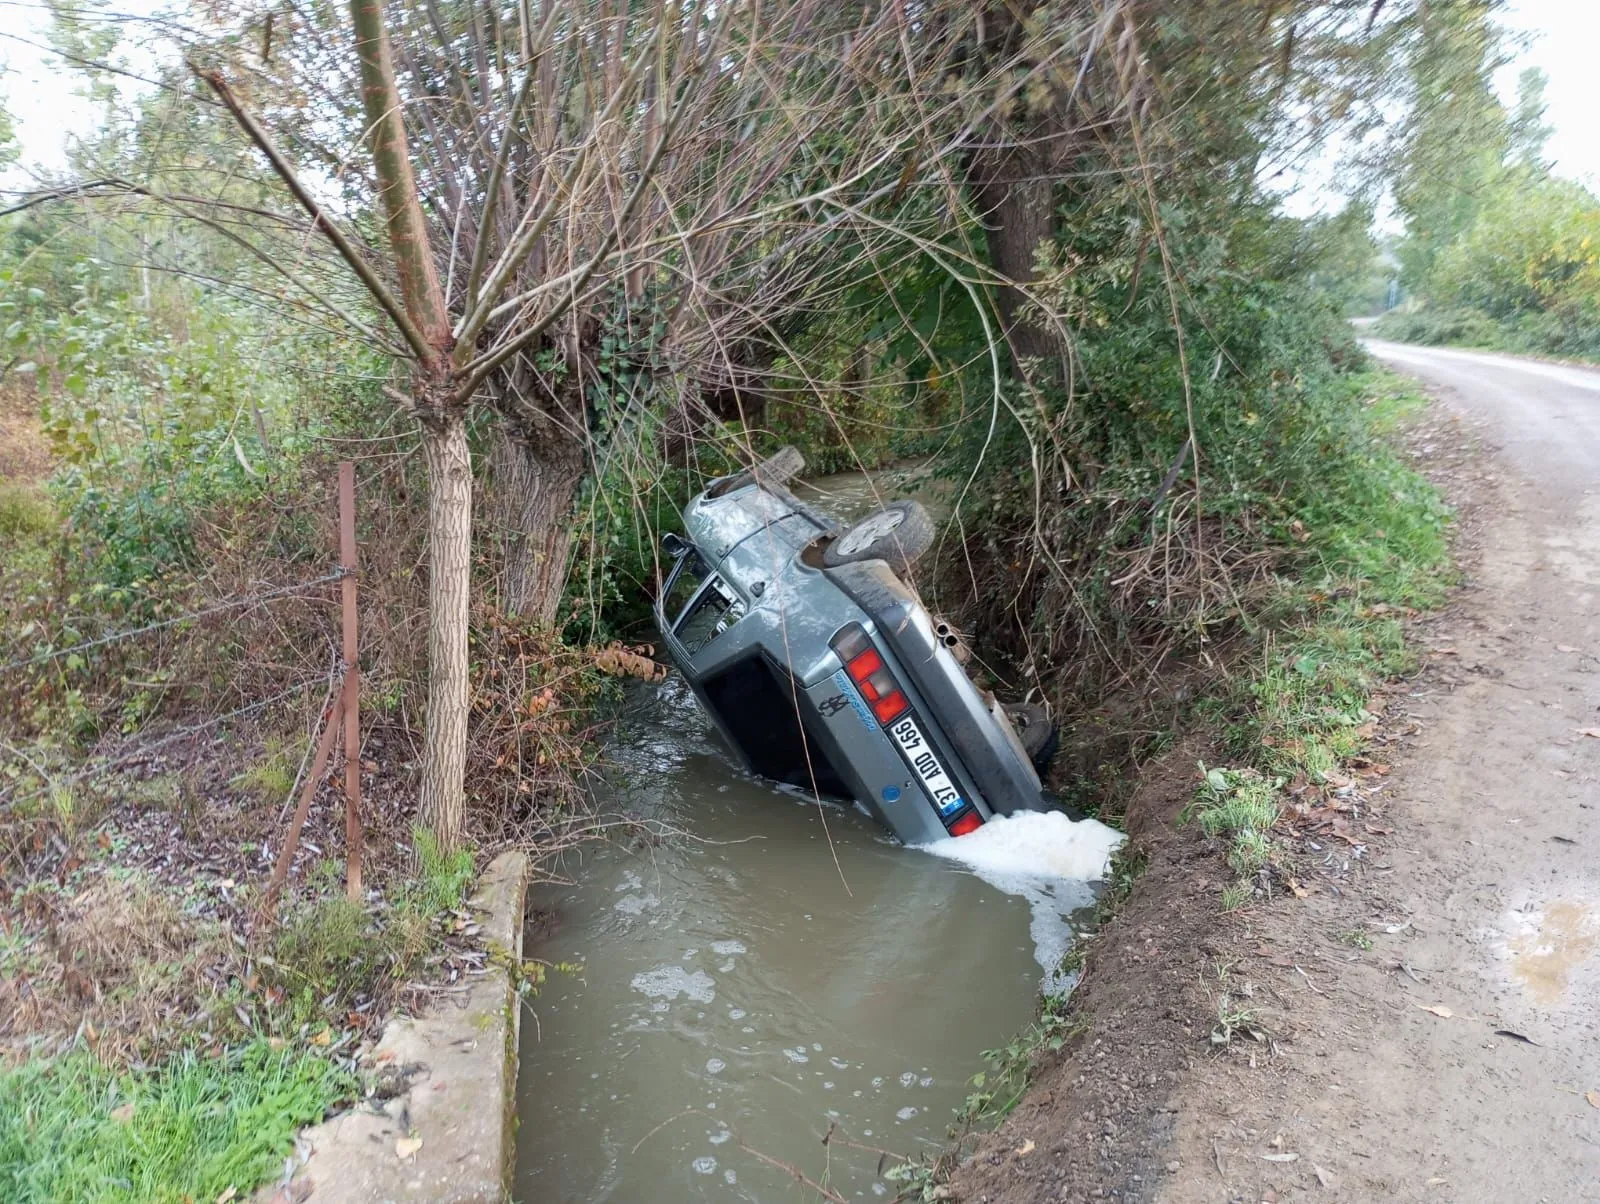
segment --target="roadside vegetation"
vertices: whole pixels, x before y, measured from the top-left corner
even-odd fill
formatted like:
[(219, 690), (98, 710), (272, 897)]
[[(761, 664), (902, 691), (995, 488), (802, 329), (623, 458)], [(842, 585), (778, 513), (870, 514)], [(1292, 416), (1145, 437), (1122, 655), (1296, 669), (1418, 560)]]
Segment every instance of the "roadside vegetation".
[(1448, 6), (1415, 46), (1409, 67), (1410, 117), (1395, 131), (1395, 200), (1406, 227), (1393, 249), (1408, 302), (1382, 316), (1373, 333), (1402, 341), (1472, 347), (1600, 361), (1600, 199), (1586, 185), (1554, 175), (1545, 156), (1544, 77), (1535, 68), (1522, 73), (1517, 101), (1508, 108), (1494, 95), (1492, 76), (1510, 54), (1507, 36), (1495, 24), (1495, 6), (1486, 2)]
[[(1114, 821), (1118, 784), (1187, 722), (1225, 732), (1194, 809), (1235, 871), (1234, 903), (1277, 887), (1267, 833), (1286, 792), (1325, 788), (1359, 742), (1365, 691), (1406, 662), (1398, 618), (1441, 596), (1444, 510), (1385, 440), (1415, 396), (1369, 365), (1341, 318), (1371, 267), (1363, 210), (1309, 222), (1284, 215), (1262, 165), (1378, 119), (1436, 21), (1418, 2), (1375, 6), (1359, 21), (1334, 2), (992, 6), (935, 2), (912, 29), (898, 3), (687, 6), (663, 23), (656, 8), (576, 0), (532, 10), (396, 5), (383, 39), (376, 5), (272, 15), (224, 3), (193, 24), (152, 27), (163, 86), (118, 100), (118, 22), (60, 12), (53, 35), (103, 109), (67, 172), (27, 190), (0, 219), (0, 1183), (20, 1199), (202, 1199), (247, 1192), (281, 1157), (290, 1131), (357, 1092), (359, 1055), (395, 1011), (427, 1007), (431, 987), (484, 964), (463, 905), (487, 856), (511, 844), (546, 860), (595, 833), (585, 785), (624, 687), (659, 677), (645, 620), (661, 571), (658, 540), (695, 484), (793, 442), (820, 472), (931, 456), (958, 508), (918, 585), (967, 631), (993, 676), (1048, 703), (1070, 733), (1053, 785)], [(266, 909), (266, 885), (341, 665), (334, 481), (341, 460), (356, 463), (365, 877), (347, 891), (341, 756), (320, 780), (283, 901)], [(1002, 1116), (1025, 1087), (1029, 1060), (1078, 1031), (1058, 999), (975, 1091), (969, 1119)], [(1137, 852), (1118, 863), (1110, 900), (1133, 889)], [(272, 1107), (283, 1123), (234, 1124)]]

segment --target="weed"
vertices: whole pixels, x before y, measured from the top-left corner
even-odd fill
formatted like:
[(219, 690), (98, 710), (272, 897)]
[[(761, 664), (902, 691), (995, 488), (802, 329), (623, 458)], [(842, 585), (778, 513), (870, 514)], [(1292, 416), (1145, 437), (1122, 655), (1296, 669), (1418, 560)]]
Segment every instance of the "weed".
[(1104, 887), (1097, 901), (1094, 928), (1098, 931), (1106, 925), (1131, 895), (1135, 884), (1147, 866), (1147, 858), (1144, 852), (1126, 841), (1112, 853), (1106, 875)]
[(1066, 997), (1048, 997), (1044, 1000), (1039, 1019), (1002, 1047), (985, 1051), (983, 1055), (991, 1070), (978, 1072), (968, 1083), (972, 1088), (958, 1114), (959, 1121), (967, 1126), (999, 1124), (1019, 1102), (1031, 1081), (1033, 1068), (1042, 1053), (1060, 1051), (1068, 1041), (1089, 1031), (1087, 1018), (1068, 1016)]
[(1344, 934), (1341, 939), (1346, 943), (1363, 951), (1370, 951), (1373, 947), (1372, 939), (1364, 927), (1359, 927)]
[(59, 520), (54, 508), (45, 494), (38, 488), (30, 485), (0, 480), (0, 538), (12, 546), (43, 540), (55, 530)]
[(429, 914), (458, 909), (462, 906), (475, 870), (470, 850), (460, 849), (448, 853), (443, 850), (432, 832), (422, 827), (413, 827), (413, 842), (417, 863), (417, 879), (410, 887), (409, 901), (414, 907)]
[(287, 798), (294, 789), (299, 763), (299, 755), (279, 736), (270, 736), (265, 739), (262, 757), (233, 779), (233, 783), (254, 795), (259, 801), (280, 802)]
[(1239, 889), (1231, 896), (1225, 893), (1224, 910), (1233, 910), (1248, 900), (1248, 888), (1242, 881), (1252, 877), (1268, 864), (1272, 857), (1272, 846), (1267, 834), (1279, 817), (1280, 809), (1277, 793), (1282, 781), (1266, 778), (1254, 769), (1207, 768), (1202, 764), (1203, 781), (1184, 816), (1196, 818), (1205, 835), (1227, 840), (1226, 858), (1230, 868), (1240, 877)]
[(1216, 996), (1216, 1019), (1210, 1035), (1212, 1045), (1223, 1046), (1231, 1044), (1235, 1036), (1246, 1036), (1258, 1042), (1266, 1041), (1267, 1031), (1258, 1023), (1256, 1010), (1224, 991)]
[(1234, 882), (1224, 885), (1221, 896), (1221, 909), (1225, 912), (1232, 912), (1240, 909), (1246, 905), (1251, 899), (1253, 892), (1249, 884), (1242, 882)]
[(182, 1052), (155, 1071), (114, 1073), (84, 1050), (0, 1072), (0, 1198), (11, 1204), (44, 1204), (49, 1201), (78, 1200), (107, 1204), (242, 1198), (277, 1169), (300, 1126), (320, 1120), (333, 1104), (354, 1094), (354, 1079), (313, 1054), (256, 1042), (213, 1058)]

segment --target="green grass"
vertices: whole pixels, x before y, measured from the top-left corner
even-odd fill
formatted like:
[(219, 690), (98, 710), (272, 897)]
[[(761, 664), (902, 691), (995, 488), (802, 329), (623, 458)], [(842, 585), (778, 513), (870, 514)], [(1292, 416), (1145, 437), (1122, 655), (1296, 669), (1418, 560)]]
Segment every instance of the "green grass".
[(1427, 401), (1413, 384), (1384, 371), (1353, 377), (1368, 436), (1340, 459), (1323, 486), (1300, 505), (1293, 519), (1303, 534), (1298, 581), (1286, 582), (1261, 615), (1258, 630), (1262, 651), (1255, 666), (1220, 709), (1225, 717), (1224, 748), (1233, 766), (1208, 769), (1187, 813), (1209, 835), (1224, 841), (1228, 864), (1239, 880), (1224, 892), (1224, 910), (1233, 910), (1249, 901), (1251, 880), (1275, 858), (1270, 832), (1280, 813), (1279, 792), (1291, 780), (1322, 784), (1365, 745), (1371, 717), (1365, 706), (1377, 684), (1415, 668), (1400, 615), (1440, 605), (1454, 579), (1447, 539), (1449, 511), (1434, 486), (1404, 462), (1387, 439)]
[(414, 827), (413, 842), (417, 860), (417, 874), (415, 882), (408, 887), (409, 893), (406, 902), (420, 911), (430, 914), (458, 909), (463, 905), (475, 870), (471, 852), (464, 848), (448, 853), (442, 850), (434, 834), (425, 828)]
[(0, 538), (9, 544), (19, 544), (25, 541), (40, 542), (54, 532), (59, 523), (59, 518), (48, 497), (36, 486), (0, 480)]
[(115, 1073), (84, 1050), (0, 1072), (0, 1198), (10, 1204), (177, 1204), (184, 1201), (214, 1201), (232, 1187), (240, 1198), (279, 1169), (299, 1127), (320, 1120), (332, 1105), (354, 1093), (354, 1080), (315, 1055), (257, 1043), (211, 1058), (184, 1052), (155, 1071)]

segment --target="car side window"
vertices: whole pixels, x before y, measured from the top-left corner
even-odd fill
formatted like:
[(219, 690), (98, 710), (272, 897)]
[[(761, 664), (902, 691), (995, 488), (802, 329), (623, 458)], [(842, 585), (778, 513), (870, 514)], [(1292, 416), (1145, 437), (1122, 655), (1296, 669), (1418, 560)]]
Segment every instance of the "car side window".
[(681, 616), (686, 605), (700, 588), (708, 573), (707, 567), (697, 552), (691, 550), (681, 557), (668, 579), (662, 603), (662, 613), (669, 625)]
[(744, 616), (746, 608), (744, 602), (720, 576), (713, 576), (690, 609), (677, 624), (676, 635), (690, 655), (694, 655)]

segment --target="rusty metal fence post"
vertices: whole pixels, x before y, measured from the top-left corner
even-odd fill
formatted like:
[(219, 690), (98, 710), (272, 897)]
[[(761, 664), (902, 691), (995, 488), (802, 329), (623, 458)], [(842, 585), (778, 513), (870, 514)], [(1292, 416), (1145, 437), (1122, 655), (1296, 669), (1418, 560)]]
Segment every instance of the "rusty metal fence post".
[(355, 531), (355, 475), (353, 462), (340, 462), (338, 480), (338, 506), (342, 618), (342, 672), (339, 686), (324, 710), (309, 775), (302, 785), (297, 804), (262, 902), (261, 917), (264, 924), (271, 923), (317, 789), (326, 770), (341, 726), (344, 734), (345, 766), (344, 781), (347, 854), (346, 893), (350, 901), (357, 902), (362, 898), (362, 861), (364, 836), (360, 813), (361, 791), (357, 593), (358, 556)]
[(346, 896), (354, 903), (362, 898), (363, 827), (360, 814), (361, 788), (360, 778), (359, 691), (357, 593), (358, 557), (355, 528), (355, 472), (353, 463), (346, 461), (339, 464), (339, 503), (342, 612), (342, 658), (344, 662), (343, 716), (345, 755), (345, 810), (347, 850)]

